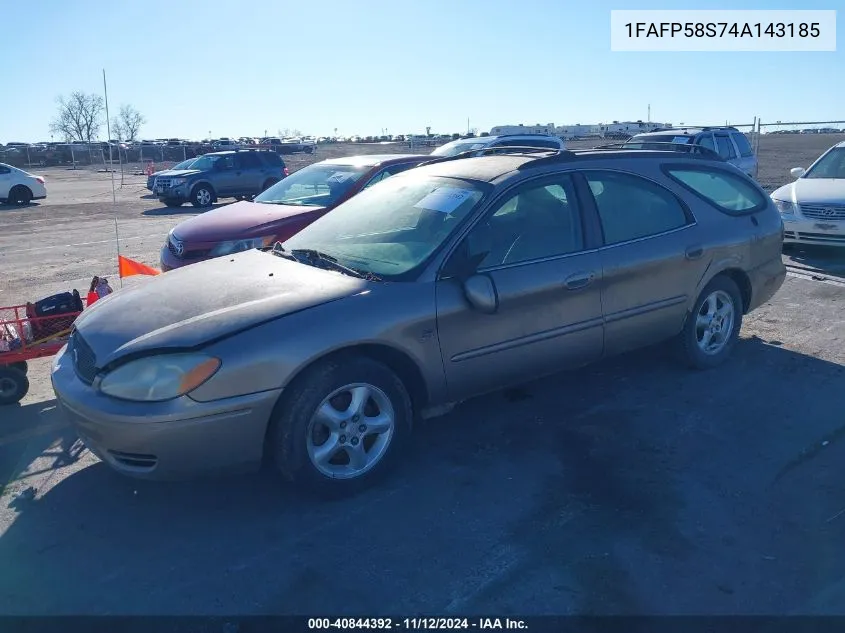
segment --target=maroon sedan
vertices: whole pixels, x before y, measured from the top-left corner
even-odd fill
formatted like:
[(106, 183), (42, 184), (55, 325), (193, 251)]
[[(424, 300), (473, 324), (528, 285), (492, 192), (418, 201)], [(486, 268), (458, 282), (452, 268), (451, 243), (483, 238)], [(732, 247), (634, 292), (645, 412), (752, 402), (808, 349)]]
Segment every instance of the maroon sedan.
[(243, 201), (220, 207), (189, 219), (179, 224), (170, 231), (161, 250), (160, 261), (162, 271), (167, 271), (193, 263), (246, 250), (271, 246), (277, 241), (284, 241), (332, 209), (364, 189), (388, 177), (433, 159), (430, 155), (392, 155), (369, 155), (332, 159), (313, 164), (295, 172), (258, 195), (253, 202)]

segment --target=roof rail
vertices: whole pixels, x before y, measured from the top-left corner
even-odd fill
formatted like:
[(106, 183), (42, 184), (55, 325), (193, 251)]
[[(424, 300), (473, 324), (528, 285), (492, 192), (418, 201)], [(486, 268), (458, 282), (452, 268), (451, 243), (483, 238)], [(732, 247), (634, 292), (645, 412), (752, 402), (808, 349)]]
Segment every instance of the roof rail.
[(665, 145), (675, 145), (675, 149), (652, 149), (648, 150), (623, 147), (611, 147), (605, 146), (587, 149), (569, 150), (538, 158), (522, 165), (519, 169), (550, 163), (581, 158), (594, 158), (606, 154), (623, 155), (627, 158), (653, 158), (658, 155), (668, 158), (678, 153), (677, 148), (686, 147), (701, 150), (693, 153), (692, 149), (687, 150), (689, 157), (699, 160), (715, 160), (725, 162), (716, 152), (705, 147), (697, 145), (684, 145), (665, 143)]
[(544, 148), (521, 146), (501, 146), (497, 147), (491, 147), (463, 152), (451, 156), (439, 157), (434, 157), (432, 160), (423, 162), (420, 166), (427, 165), (479, 156), (487, 154), (522, 154), (551, 153), (555, 155), (562, 154), (572, 154), (567, 150), (561, 150), (550, 148)]
[[(664, 151), (687, 152), (691, 154), (697, 154), (708, 157), (712, 159), (724, 160), (719, 154), (710, 148), (700, 144), (694, 143), (681, 144), (677, 143), (658, 141), (640, 141), (632, 139), (620, 145), (615, 149), (620, 149), (632, 151)], [(594, 149), (611, 149), (611, 146), (602, 146)], [(631, 147), (634, 145), (645, 145), (649, 147)], [(661, 146), (654, 148), (651, 146)]]

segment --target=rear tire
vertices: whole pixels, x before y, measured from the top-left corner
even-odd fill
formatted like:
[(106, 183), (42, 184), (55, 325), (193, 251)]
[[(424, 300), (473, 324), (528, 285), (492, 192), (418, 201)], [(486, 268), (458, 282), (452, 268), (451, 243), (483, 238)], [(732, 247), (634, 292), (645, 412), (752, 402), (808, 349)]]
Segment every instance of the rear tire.
[(276, 179), (271, 178), (266, 181), (265, 182), (262, 187), (262, 192), (265, 191), (274, 185), (278, 182), (280, 182)]
[[(289, 390), (290, 395), (280, 400), (273, 415), (267, 437), (268, 456), (284, 477), (296, 485), (320, 496), (333, 498), (353, 494), (370, 485), (389, 472), (396, 464), (410, 436), (412, 428), (412, 403), (405, 385), (387, 366), (368, 358), (352, 356), (325, 360), (316, 364), (298, 378), (296, 387)], [(335, 449), (327, 451), (330, 441)], [(318, 411), (324, 411), (328, 414), (318, 415)], [(352, 463), (355, 456), (361, 461)]]
[(735, 282), (727, 276), (721, 275), (711, 280), (698, 297), (692, 311), (688, 314), (684, 327), (676, 342), (679, 359), (693, 369), (703, 370), (713, 368), (725, 362), (732, 352), (737, 342), (742, 323), (743, 313), (743, 304), (740, 291)]
[(29, 373), (28, 372), (28, 365), (27, 361), (21, 361), (13, 363), (9, 366), (16, 368), (25, 374)]
[(27, 187), (23, 185), (15, 185), (9, 193), (8, 200), (9, 204), (22, 205), (20, 206), (27, 205), (31, 202), (33, 195), (31, 190)]
[(29, 388), (29, 381), (26, 374), (18, 368), (11, 366), (0, 366), (0, 405), (8, 405), (17, 403), (27, 395)]

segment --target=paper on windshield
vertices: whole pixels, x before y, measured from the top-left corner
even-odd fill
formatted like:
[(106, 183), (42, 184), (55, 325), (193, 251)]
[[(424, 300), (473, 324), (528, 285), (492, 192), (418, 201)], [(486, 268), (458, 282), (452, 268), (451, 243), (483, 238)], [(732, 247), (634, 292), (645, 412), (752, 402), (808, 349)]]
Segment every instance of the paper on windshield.
[(687, 144), (689, 140), (689, 137), (685, 136), (680, 136), (682, 137), (675, 137), (672, 139), (672, 143), (679, 144)]
[(327, 178), (327, 182), (333, 182), (342, 183), (348, 180), (354, 176), (354, 172), (336, 172)]
[(450, 213), (456, 209), (474, 193), (471, 190), (453, 187), (439, 187), (431, 192), (413, 206), (413, 207), (436, 211), (446, 214)]

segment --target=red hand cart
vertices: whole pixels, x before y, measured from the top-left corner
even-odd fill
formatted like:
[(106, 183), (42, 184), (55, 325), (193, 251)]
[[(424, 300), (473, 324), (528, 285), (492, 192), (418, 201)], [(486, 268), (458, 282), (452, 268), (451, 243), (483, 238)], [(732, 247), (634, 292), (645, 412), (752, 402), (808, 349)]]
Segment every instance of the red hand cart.
[(47, 316), (35, 316), (33, 303), (14, 306), (0, 307), (0, 405), (16, 404), (26, 395), (29, 389), (27, 374), (29, 360), (55, 355), (67, 342), (74, 322), (81, 312), (73, 312)]

